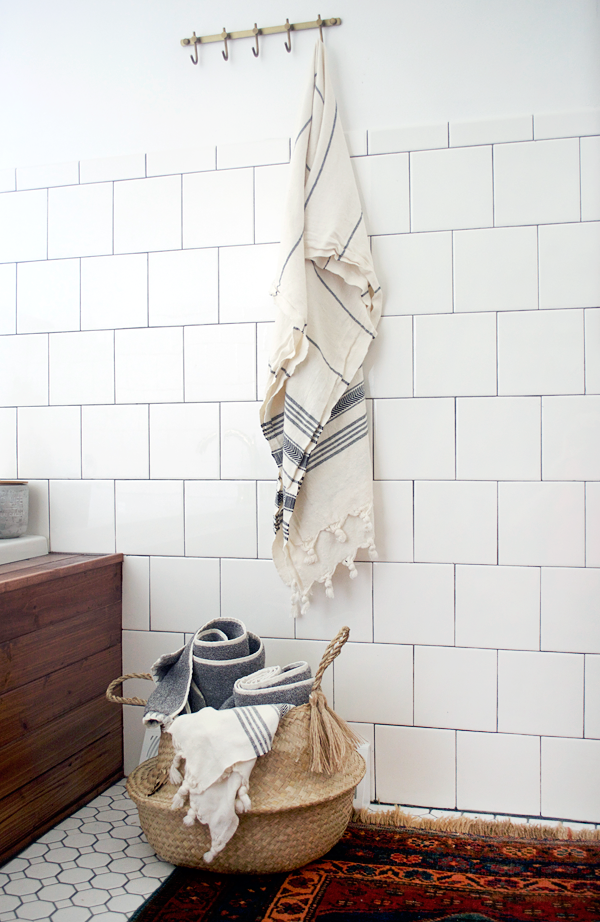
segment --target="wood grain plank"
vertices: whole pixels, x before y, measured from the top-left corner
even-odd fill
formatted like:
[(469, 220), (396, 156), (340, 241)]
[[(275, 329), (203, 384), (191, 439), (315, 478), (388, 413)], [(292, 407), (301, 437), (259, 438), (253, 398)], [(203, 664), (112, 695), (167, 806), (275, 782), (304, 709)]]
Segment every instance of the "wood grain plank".
[(121, 596), (122, 573), (120, 564), (114, 564), (102, 569), (87, 569), (82, 572), (66, 572), (61, 580), (45, 581), (34, 586), (26, 584), (14, 585), (13, 590), (0, 595), (0, 643), (36, 631), (49, 625), (61, 622), (81, 612), (90, 612), (117, 602)]
[(29, 684), (47, 674), (60, 670), (100, 651), (119, 644), (121, 637), (121, 601), (90, 613), (85, 612), (67, 620), (0, 644), (0, 693)]
[(121, 738), (112, 733), (100, 738), (91, 746), (74, 754), (49, 771), (42, 774), (33, 781), (0, 801), (0, 863), (6, 861), (61, 820), (88, 802), (123, 776)]
[(116, 645), (79, 661), (75, 665), (66, 667), (0, 696), (0, 742), (2, 746), (18, 741), (25, 735), (47, 724), (69, 711), (89, 701), (102, 697), (109, 683), (122, 673), (122, 654), (120, 645)]
[(94, 699), (56, 719), (24, 737), (17, 746), (10, 744), (0, 747), (0, 798), (5, 797), (88, 746), (92, 746), (97, 740), (110, 733), (119, 734), (122, 723), (122, 716), (119, 708), (104, 699)]
[[(67, 560), (54, 560), (54, 555), (50, 554), (45, 558), (46, 564), (34, 564), (23, 570), (16, 570), (17, 564), (8, 564), (0, 566), (0, 594), (11, 590), (15, 581), (22, 581), (24, 585), (36, 585), (47, 580), (60, 579), (70, 572), (84, 572), (89, 569), (99, 569), (117, 563), (122, 563), (123, 555), (119, 553), (108, 555), (73, 555)], [(3, 567), (8, 568), (5, 572), (1, 573)]]

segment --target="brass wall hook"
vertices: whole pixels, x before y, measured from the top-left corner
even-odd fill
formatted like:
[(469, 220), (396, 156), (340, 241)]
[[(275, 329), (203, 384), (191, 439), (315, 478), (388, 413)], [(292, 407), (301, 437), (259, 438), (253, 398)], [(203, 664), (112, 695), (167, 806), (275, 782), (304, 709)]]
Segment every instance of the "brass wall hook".
[(323, 34), (322, 30), (323, 22), (319, 12), (317, 22), (320, 34), (320, 41), (323, 42)]
[(289, 19), (286, 19), (286, 23), (285, 27), (287, 32), (288, 38), (284, 43), (285, 48), (288, 53), (292, 51), (291, 42), (291, 31), (292, 27), (289, 22)]
[(221, 35), (223, 39), (225, 46), (225, 51), (222, 51), (222, 55), (225, 61), (227, 61), (229, 57), (227, 38), (228, 38), (228, 34), (224, 26)]
[(191, 43), (194, 43), (195, 58), (190, 54), (190, 58), (193, 64), (198, 65), (198, 42), (201, 40), (198, 40), (194, 31)]
[(259, 30), (256, 23), (255, 23), (252, 31), (255, 37), (255, 41), (256, 47), (252, 47), (252, 52), (255, 57), (259, 57), (259, 47), (258, 36), (261, 30)]

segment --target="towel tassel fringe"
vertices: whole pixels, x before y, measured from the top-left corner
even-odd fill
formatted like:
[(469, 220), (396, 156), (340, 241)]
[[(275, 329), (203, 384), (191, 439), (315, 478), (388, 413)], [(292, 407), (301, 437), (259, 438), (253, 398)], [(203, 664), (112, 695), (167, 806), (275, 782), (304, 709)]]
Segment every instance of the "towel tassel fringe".
[(354, 561), (352, 557), (347, 557), (343, 562), (346, 567), (347, 567), (349, 571), (349, 575), (350, 579), (356, 579), (358, 574)]

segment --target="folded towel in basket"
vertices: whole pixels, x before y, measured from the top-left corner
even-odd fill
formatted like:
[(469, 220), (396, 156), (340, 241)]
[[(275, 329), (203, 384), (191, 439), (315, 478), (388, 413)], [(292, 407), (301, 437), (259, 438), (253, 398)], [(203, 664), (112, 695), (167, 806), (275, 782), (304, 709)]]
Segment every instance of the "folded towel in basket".
[(143, 720), (146, 724), (157, 722), (166, 727), (182, 711), (195, 712), (207, 706), (217, 709), (232, 695), (235, 681), (264, 667), (265, 653), (262, 641), (257, 635), (247, 631), (243, 623), (235, 618), (219, 618), (207, 622), (186, 645), (173, 653), (162, 656), (151, 668), (156, 685), (148, 700)]
[(266, 667), (236, 681), (233, 690), (233, 696), (224, 703), (222, 709), (252, 705), (288, 703), (297, 706), (308, 703), (313, 683), (310, 666), (304, 661), (298, 661), (284, 667), (276, 666)]
[[(207, 707), (196, 713), (181, 715), (174, 720), (170, 727), (175, 753), (170, 772), (171, 783), (180, 785), (172, 803), (172, 809), (181, 808), (189, 796), (189, 808), (183, 823), (191, 827), (196, 820), (209, 826), (211, 837), (211, 848), (203, 856), (207, 864), (223, 849), (235, 832), (239, 823), (238, 815), (250, 809), (251, 804), (248, 792), (250, 775), (257, 758), (269, 751), (281, 717), (292, 708), (289, 704), (252, 706), (220, 711)], [(183, 778), (178, 766), (185, 759), (185, 773)]]

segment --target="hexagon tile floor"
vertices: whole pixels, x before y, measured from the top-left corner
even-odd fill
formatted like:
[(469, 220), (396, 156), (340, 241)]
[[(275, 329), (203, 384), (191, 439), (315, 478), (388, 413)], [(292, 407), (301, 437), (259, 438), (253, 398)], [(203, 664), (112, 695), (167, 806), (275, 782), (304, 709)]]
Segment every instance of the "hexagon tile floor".
[(173, 870), (173, 866), (158, 859), (148, 844), (139, 826), (137, 809), (125, 792), (125, 782), (121, 781), (46, 833), (17, 856), (0, 868), (0, 922), (19, 920), (62, 922), (126, 922), (135, 911)]

